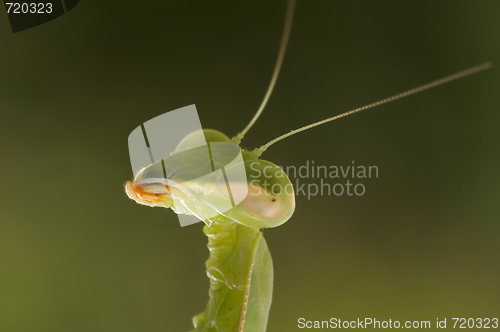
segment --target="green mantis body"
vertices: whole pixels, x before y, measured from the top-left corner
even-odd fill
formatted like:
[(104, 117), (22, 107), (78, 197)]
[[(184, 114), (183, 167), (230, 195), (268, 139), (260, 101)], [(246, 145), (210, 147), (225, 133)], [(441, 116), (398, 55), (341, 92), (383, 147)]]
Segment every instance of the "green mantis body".
[[(293, 191), (288, 194), (285, 190), (280, 193), (269, 191), (264, 188), (276, 186), (282, 188), (290, 184), (289, 180), (281, 169), (272, 163), (252, 158), (252, 154), (243, 149), (249, 182), (249, 195), (240, 205), (227, 213), (229, 218), (222, 215), (215, 217), (212, 224), (203, 228), (208, 238), (208, 247), (210, 251), (210, 257), (206, 263), (207, 273), (210, 281), (209, 302), (205, 311), (193, 318), (194, 331), (260, 332), (265, 331), (272, 298), (273, 278), (273, 264), (266, 242), (259, 227), (275, 227), (287, 221), (293, 213), (295, 204)], [(270, 214), (261, 212), (275, 210)]]
[[(141, 170), (136, 176), (133, 182), (127, 182), (125, 188), (129, 197), (141, 204), (153, 207), (157, 206), (170, 208), (179, 214), (191, 214), (206, 222), (203, 232), (207, 235), (210, 257), (206, 263), (207, 273), (210, 281), (209, 300), (206, 310), (193, 318), (194, 332), (265, 332), (272, 298), (273, 268), (271, 256), (260, 229), (279, 226), (289, 220), (295, 210), (295, 201), (293, 189), (290, 181), (282, 169), (270, 162), (258, 158), (271, 145), (287, 137), (322, 124), (398, 99), (489, 68), (492, 64), (486, 63), (368, 105), (332, 117), (289, 132), (252, 151), (241, 149), (248, 180), (237, 185), (248, 187), (248, 194), (245, 199), (228, 211), (209, 215), (205, 213), (208, 209), (202, 198), (205, 194), (214, 196), (222, 201), (229, 199), (221, 194), (220, 185), (224, 180), (219, 177), (202, 183), (186, 181), (182, 190), (175, 185), (176, 177), (182, 177), (181, 173), (166, 177), (174, 182), (173, 186), (166, 186), (166, 180), (159, 171), (161, 164), (155, 163)], [(202, 130), (207, 143), (239, 144), (241, 140), (260, 115), (270, 95), (276, 81), (283, 58), (290, 31), (295, 1), (289, 0), (283, 36), (277, 63), (269, 88), (262, 104), (254, 117), (243, 131), (231, 140), (226, 135), (214, 130)], [(191, 156), (185, 160), (179, 157), (177, 161), (181, 167), (195, 168), (196, 150), (192, 149)], [(197, 146), (189, 134), (179, 145), (178, 150), (185, 150)], [(163, 160), (168, 163), (168, 157)]]
[[(258, 159), (259, 153), (242, 150), (243, 159), (247, 177), (246, 182), (238, 185), (248, 186), (248, 194), (243, 201), (233, 208), (213, 217), (203, 219), (207, 224), (203, 229), (208, 238), (208, 248), (211, 256), (206, 263), (207, 273), (210, 281), (209, 300), (206, 310), (193, 318), (194, 331), (231, 332), (265, 332), (272, 298), (273, 268), (271, 256), (260, 228), (280, 226), (292, 216), (295, 206), (294, 193), (290, 181), (282, 169), (270, 162)], [(196, 159), (197, 148), (190, 149), (193, 143), (188, 135), (180, 144), (177, 151), (168, 157), (143, 169), (136, 177), (134, 184), (128, 183), (126, 187), (135, 186), (131, 189), (126, 189), (129, 196), (139, 202), (134, 190), (141, 196), (144, 190), (149, 194), (162, 194), (158, 197), (159, 203), (149, 204), (141, 202), (146, 205), (172, 208), (176, 213), (204, 215), (204, 199), (196, 200), (197, 196), (187, 197), (184, 191), (174, 186), (161, 186), (162, 180), (158, 165), (172, 163), (179, 151), (189, 151), (186, 157), (180, 158), (185, 168), (195, 169), (197, 165), (189, 164)], [(182, 188), (188, 188), (190, 192), (210, 192), (211, 196), (218, 193), (220, 179), (215, 178), (211, 181), (203, 183), (187, 181), (182, 183)], [(215, 130), (203, 130), (207, 143), (225, 143), (233, 145), (227, 136)], [(168, 177), (169, 181), (180, 181), (183, 172), (177, 172)], [(138, 183), (142, 188), (136, 189)], [(186, 209), (178, 208), (185, 205)]]

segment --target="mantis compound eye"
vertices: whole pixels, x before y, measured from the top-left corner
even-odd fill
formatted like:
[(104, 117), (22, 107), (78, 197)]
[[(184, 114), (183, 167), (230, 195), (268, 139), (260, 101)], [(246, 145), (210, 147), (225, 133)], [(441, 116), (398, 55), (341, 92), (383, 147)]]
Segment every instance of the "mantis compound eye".
[(276, 227), (288, 221), (294, 212), (295, 206), (295, 199), (293, 187), (289, 179), (283, 170), (271, 162), (262, 160), (250, 160), (245, 162), (247, 177), (248, 194), (244, 200), (238, 205), (226, 213), (226, 215), (239, 223), (249, 227), (266, 228)]

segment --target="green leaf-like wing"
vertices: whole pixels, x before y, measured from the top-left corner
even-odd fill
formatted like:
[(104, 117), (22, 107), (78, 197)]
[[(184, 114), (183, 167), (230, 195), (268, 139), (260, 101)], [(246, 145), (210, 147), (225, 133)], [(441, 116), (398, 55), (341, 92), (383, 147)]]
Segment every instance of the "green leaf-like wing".
[(205, 311), (193, 318), (194, 332), (265, 332), (272, 296), (273, 269), (271, 257), (266, 243), (260, 230), (234, 223), (230, 224), (228, 219), (221, 217), (210, 226), (205, 226), (204, 231), (209, 239), (210, 257), (206, 264), (207, 268), (207, 274), (210, 280), (209, 301)]

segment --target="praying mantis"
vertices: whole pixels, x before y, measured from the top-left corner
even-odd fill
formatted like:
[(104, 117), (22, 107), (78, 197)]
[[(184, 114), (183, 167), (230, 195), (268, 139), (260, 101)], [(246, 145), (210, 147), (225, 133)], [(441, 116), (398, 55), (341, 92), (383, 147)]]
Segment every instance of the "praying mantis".
[[(289, 179), (282, 169), (271, 162), (261, 159), (261, 155), (272, 145), (292, 135), (338, 119), (451, 81), (489, 68), (491, 64), (485, 63), (376, 102), (291, 131), (254, 150), (241, 149), (248, 181), (239, 185), (248, 187), (248, 194), (244, 200), (233, 208), (216, 216), (204, 217), (204, 201), (194, 199), (180, 187), (166, 185), (164, 176), (154, 171), (158, 168), (156, 163), (142, 169), (135, 176), (134, 180), (125, 183), (125, 190), (128, 196), (138, 203), (146, 206), (170, 208), (179, 214), (192, 214), (209, 223), (202, 229), (208, 238), (209, 259), (206, 263), (207, 273), (210, 281), (209, 298), (206, 310), (193, 318), (194, 331), (231, 332), (265, 332), (272, 298), (273, 280), (273, 266), (272, 259), (261, 229), (280, 226), (291, 218), (295, 209), (295, 195)], [(274, 89), (283, 61), (290, 34), (296, 0), (288, 0), (283, 34), (276, 64), (269, 87), (259, 108), (247, 126), (237, 135), (231, 138), (219, 131), (210, 129), (202, 130), (208, 144), (224, 143), (240, 145), (241, 141), (262, 113)], [(190, 192), (218, 191), (217, 179), (210, 183), (198, 183), (194, 180), (183, 184)], [(197, 145), (188, 136), (178, 148), (177, 152), (189, 150)], [(185, 163), (194, 163), (196, 159), (196, 149), (192, 149)], [(167, 177), (170, 182), (175, 182), (180, 175), (172, 174)], [(179, 201), (185, 209), (179, 208)], [(167, 162), (170, 155), (163, 159)]]

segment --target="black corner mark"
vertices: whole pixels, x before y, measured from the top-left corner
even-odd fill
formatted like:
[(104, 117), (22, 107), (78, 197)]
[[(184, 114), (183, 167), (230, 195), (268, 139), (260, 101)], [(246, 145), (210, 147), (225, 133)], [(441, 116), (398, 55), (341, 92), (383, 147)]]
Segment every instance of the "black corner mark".
[(75, 7), (79, 0), (57, 0), (53, 1), (21, 0), (17, 2), (14, 0), (4, 0), (5, 7), (10, 23), (13, 32), (19, 32), (48, 22), (64, 14)]
[(79, 0), (62, 0), (65, 2), (66, 6), (66, 10), (69, 11), (72, 9), (78, 4)]

